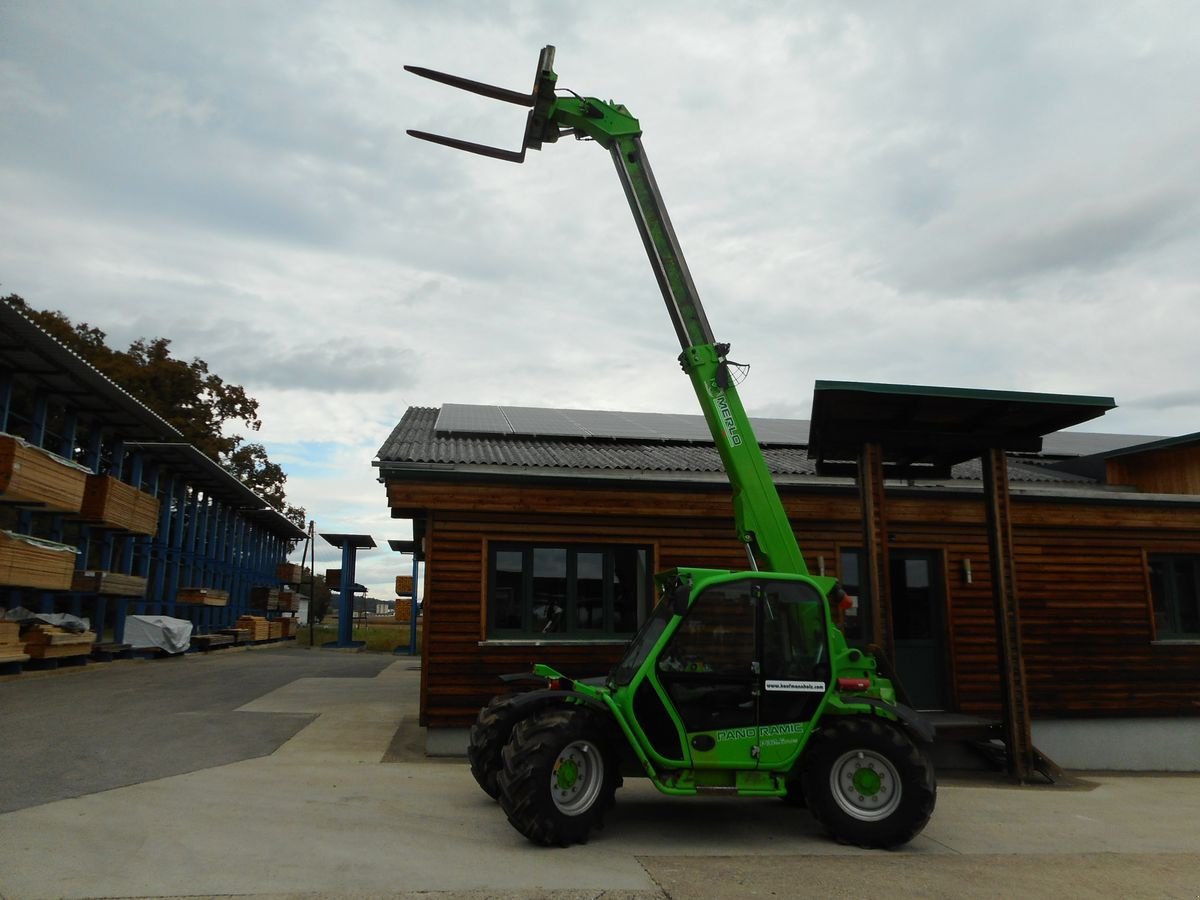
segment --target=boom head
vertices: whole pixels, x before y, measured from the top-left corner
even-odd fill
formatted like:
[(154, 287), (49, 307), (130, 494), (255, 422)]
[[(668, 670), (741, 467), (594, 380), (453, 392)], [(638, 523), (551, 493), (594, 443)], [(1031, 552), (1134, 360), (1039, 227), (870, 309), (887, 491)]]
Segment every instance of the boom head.
[(540, 54), (531, 91), (524, 93), (417, 66), (404, 65), (406, 70), (423, 77), (490, 98), (530, 108), (527, 118), (522, 145), (519, 151), (509, 150), (411, 129), (406, 132), (414, 137), (477, 154), (522, 164), (527, 149), (540, 150), (543, 143), (556, 141), (560, 132), (551, 119), (556, 100), (555, 92), (557, 76), (553, 69), (555, 46), (547, 45)]

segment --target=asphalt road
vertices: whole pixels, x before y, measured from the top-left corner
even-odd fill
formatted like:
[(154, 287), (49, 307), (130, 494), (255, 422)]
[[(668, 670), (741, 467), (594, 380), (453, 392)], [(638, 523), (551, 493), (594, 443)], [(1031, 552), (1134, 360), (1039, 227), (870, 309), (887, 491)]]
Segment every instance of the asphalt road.
[(374, 677), (397, 658), (386, 655), (312, 651), (296, 647), (267, 645), (257, 648), (215, 651), (211, 654), (90, 664), (86, 667), (0, 677), (0, 755), (5, 775), (0, 781), (0, 813), (271, 754), (315, 718), (316, 713), (245, 713), (238, 708), (301, 677)]

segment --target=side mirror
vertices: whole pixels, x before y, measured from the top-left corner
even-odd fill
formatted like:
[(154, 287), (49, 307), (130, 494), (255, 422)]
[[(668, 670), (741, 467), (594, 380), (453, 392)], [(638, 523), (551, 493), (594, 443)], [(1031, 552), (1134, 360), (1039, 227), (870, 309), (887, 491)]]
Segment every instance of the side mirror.
[(682, 616), (686, 614), (689, 607), (690, 589), (690, 585), (685, 582), (680, 581), (672, 588), (669, 600), (670, 604), (670, 608), (673, 615)]

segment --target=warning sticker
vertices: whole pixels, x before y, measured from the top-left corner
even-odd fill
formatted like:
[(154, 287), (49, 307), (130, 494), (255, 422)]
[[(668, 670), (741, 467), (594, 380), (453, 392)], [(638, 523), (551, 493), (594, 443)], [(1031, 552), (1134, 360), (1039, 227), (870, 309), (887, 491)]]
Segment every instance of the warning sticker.
[(768, 691), (793, 692), (807, 692), (824, 693), (826, 689), (826, 683), (813, 681), (771, 680), (767, 680), (764, 688)]

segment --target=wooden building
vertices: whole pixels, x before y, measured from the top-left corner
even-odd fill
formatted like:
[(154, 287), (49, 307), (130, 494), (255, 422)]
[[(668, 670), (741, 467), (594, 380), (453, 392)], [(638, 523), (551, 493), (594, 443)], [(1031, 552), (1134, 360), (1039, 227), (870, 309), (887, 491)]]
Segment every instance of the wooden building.
[[(393, 517), (411, 519), (426, 562), (424, 658), (420, 716), (430, 729), (466, 727), (498, 686), (496, 676), (544, 661), (578, 677), (607, 671), (653, 602), (651, 574), (679, 565), (745, 568), (744, 548), (734, 538), (729, 486), (700, 416), (447, 405), (407, 410), (376, 459)], [(1034, 722), (1109, 719), (1200, 720), (1200, 434), (1172, 439), (1066, 431), (1046, 435), (1039, 451), (1006, 455), (1025, 693)], [(852, 642), (876, 641), (892, 649), (896, 668), (916, 707), (992, 717), (1001, 714), (1003, 702), (981, 462), (973, 459), (954, 466), (942, 477), (885, 481), (890, 635), (870, 634), (860, 494), (852, 477), (821, 475), (808, 453), (808, 422), (758, 419), (755, 428), (810, 569), (838, 576), (857, 602), (845, 626)]]

